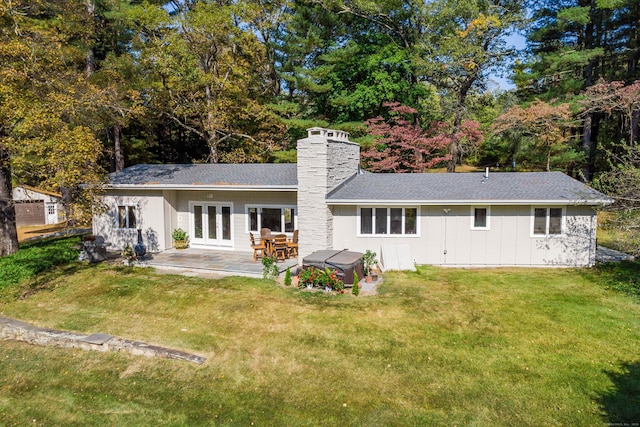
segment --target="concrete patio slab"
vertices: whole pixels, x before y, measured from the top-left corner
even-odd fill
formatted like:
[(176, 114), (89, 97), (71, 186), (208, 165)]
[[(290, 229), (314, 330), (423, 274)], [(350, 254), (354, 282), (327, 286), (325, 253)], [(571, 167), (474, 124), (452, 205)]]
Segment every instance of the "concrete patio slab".
[[(214, 275), (236, 275), (261, 278), (263, 274), (263, 266), (261, 260), (253, 261), (253, 253), (193, 248), (188, 248), (183, 250), (171, 249), (160, 253), (147, 255), (144, 259), (138, 262), (138, 266), (149, 267), (164, 270), (175, 271), (181, 273), (191, 273), (195, 275), (207, 274)], [(297, 257), (276, 263), (281, 274), (288, 268), (295, 269), (298, 263)]]

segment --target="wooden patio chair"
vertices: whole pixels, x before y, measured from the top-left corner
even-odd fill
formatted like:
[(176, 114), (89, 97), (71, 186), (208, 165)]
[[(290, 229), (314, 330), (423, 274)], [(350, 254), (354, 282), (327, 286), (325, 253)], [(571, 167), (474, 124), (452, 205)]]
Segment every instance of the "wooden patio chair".
[(272, 233), (270, 228), (261, 228), (260, 232), (260, 236), (262, 237), (266, 236), (270, 236), (271, 234)]
[(254, 251), (253, 257), (254, 263), (257, 259), (258, 255), (258, 253), (260, 253), (260, 257), (264, 257), (267, 249), (263, 241), (260, 241), (260, 243), (256, 244), (255, 239), (252, 232), (250, 235), (251, 246)]
[(293, 233), (292, 239), (287, 242), (287, 244), (289, 252), (289, 256), (292, 257), (297, 257), (298, 255), (298, 231), (296, 228)]
[(288, 259), (289, 252), (286, 235), (282, 234), (274, 236), (273, 246), (272, 250), (278, 260), (284, 260)]

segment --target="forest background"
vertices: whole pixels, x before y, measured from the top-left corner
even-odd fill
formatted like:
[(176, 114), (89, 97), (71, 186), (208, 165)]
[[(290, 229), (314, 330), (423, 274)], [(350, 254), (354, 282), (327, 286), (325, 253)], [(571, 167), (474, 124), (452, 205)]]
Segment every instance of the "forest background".
[[(352, 0), (125, 1), (121, 0), (0, 0), (0, 257), (18, 250), (11, 187), (22, 183), (62, 193), (70, 222), (82, 219), (98, 186), (109, 173), (137, 163), (250, 162), (295, 162), (295, 141), (316, 125), (348, 131), (362, 146), (362, 165), (377, 172), (420, 172), (439, 167), (453, 173), (461, 164), (505, 170), (559, 170), (591, 184), (616, 199), (614, 225), (629, 233), (629, 251), (640, 248), (638, 209), (640, 202), (640, 158), (636, 150), (640, 131), (640, 3), (636, 0)], [(506, 42), (516, 32), (526, 36), (526, 49), (517, 51)], [(507, 91), (492, 86), (492, 76), (506, 76), (516, 87)]]

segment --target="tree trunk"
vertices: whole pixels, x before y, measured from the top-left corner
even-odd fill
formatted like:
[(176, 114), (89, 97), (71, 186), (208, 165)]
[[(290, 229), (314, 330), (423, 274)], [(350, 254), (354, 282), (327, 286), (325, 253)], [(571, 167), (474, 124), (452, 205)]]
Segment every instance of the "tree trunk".
[(115, 170), (117, 172), (121, 171), (124, 167), (124, 157), (120, 138), (121, 130), (119, 125), (115, 124), (113, 127), (114, 145)]
[(69, 187), (61, 186), (61, 190), (62, 200), (63, 205), (65, 214), (66, 222), (68, 226), (75, 226), (77, 222), (75, 218), (72, 217), (71, 202), (72, 204), (72, 191)]
[[(585, 25), (584, 40), (584, 50), (594, 49), (594, 24), (592, 19)], [(583, 76), (585, 80), (585, 88), (593, 85), (593, 74), (595, 63), (595, 59), (591, 58), (586, 65), (583, 71)], [(595, 15), (597, 6), (595, 0), (589, 0), (590, 13), (589, 11), (590, 17), (592, 17)]]
[(13, 201), (11, 175), (10, 156), (6, 148), (0, 145), (0, 257), (15, 253), (19, 248), (16, 225), (15, 206)]
[[(95, 54), (92, 46), (90, 46), (87, 51), (85, 59), (85, 73), (89, 78), (95, 71)], [(86, 1), (87, 12), (90, 16), (92, 27), (95, 17), (95, 4), (90, 0)], [(92, 33), (96, 32), (92, 29)]]
[[(467, 95), (477, 78), (477, 74), (472, 74), (463, 82), (459, 90), (457, 106), (452, 132), (454, 135), (459, 133), (463, 118), (463, 114)], [(460, 158), (460, 150), (459, 141), (452, 137), (452, 141), (449, 145), (448, 150), (449, 148), (450, 159), (447, 166), (447, 173), (454, 173), (458, 162)]]
[(582, 148), (585, 155), (586, 160), (583, 169), (584, 179), (590, 183), (593, 170), (592, 141), (592, 114), (589, 113), (585, 118), (583, 126), (583, 137)]
[(205, 85), (205, 96), (207, 108), (207, 117), (204, 132), (206, 136), (206, 140), (209, 150), (209, 163), (219, 163), (218, 138), (216, 134), (214, 123), (214, 115), (212, 110), (213, 102), (213, 93), (210, 85)]
[(630, 146), (636, 146), (639, 133), (640, 111), (636, 110), (632, 112), (630, 127)]
[(546, 166), (546, 171), (549, 172), (550, 172), (550, 166), (551, 150), (551, 146), (549, 146), (548, 149), (547, 153)]
[(455, 140), (450, 143), (448, 148), (449, 148), (450, 159), (447, 165), (447, 173), (454, 173), (455, 171), (456, 166), (459, 159), (459, 149), (457, 141), (456, 142)]

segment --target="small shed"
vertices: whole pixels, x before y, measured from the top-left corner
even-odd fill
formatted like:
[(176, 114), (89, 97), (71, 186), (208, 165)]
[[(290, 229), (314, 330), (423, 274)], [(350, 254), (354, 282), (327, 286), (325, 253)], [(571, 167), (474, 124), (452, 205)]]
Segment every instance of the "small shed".
[(14, 188), (12, 193), (15, 206), (16, 218), (16, 225), (20, 226), (35, 225), (55, 224), (64, 220), (64, 211), (62, 207), (62, 198), (61, 194), (40, 189), (26, 185), (22, 185)]

